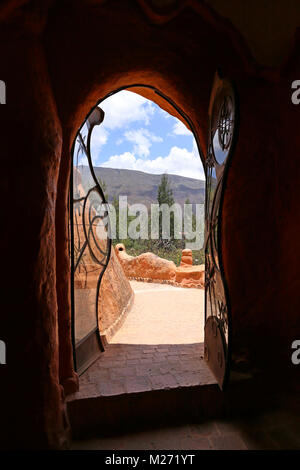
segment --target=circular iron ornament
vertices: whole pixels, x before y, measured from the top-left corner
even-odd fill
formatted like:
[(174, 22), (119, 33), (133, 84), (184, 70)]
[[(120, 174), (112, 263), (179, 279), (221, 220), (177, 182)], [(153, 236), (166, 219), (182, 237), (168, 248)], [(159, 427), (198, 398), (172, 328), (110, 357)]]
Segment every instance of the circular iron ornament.
[(220, 110), (218, 126), (218, 138), (221, 149), (224, 151), (229, 149), (231, 144), (233, 135), (234, 119), (233, 120), (234, 112), (232, 100), (230, 96), (224, 96), (224, 98)]
[(210, 131), (210, 141), (209, 145), (210, 151), (213, 155), (215, 169), (218, 174), (222, 171), (220, 167), (224, 165), (231, 152), (233, 146), (236, 123), (235, 124), (236, 106), (236, 96), (230, 82), (224, 80), (222, 87), (217, 90), (214, 100), (211, 116)]

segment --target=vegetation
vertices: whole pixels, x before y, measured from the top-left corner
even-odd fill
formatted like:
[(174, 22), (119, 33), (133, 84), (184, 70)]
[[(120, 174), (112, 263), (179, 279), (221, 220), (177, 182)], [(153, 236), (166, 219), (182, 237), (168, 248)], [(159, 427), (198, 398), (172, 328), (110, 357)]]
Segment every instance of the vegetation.
[[(147, 240), (137, 240), (132, 244), (127, 242), (133, 241), (127, 239), (124, 243), (127, 253), (132, 256), (137, 256), (143, 253), (150, 251), (160, 257), (174, 262), (178, 267), (181, 260), (182, 250), (173, 246), (171, 249), (165, 250), (158, 247), (156, 242), (150, 247), (146, 245)], [(193, 264), (196, 265), (204, 264), (205, 262), (204, 250), (202, 249), (200, 250), (193, 250)], [(115, 241), (113, 244), (116, 245)]]
[[(123, 243), (129, 255), (136, 256), (149, 251), (163, 258), (173, 261), (177, 266), (180, 264), (182, 251), (185, 247), (185, 239), (174, 239), (174, 215), (171, 211), (170, 218), (170, 235), (167, 239), (165, 234), (162, 231), (162, 214), (159, 215), (159, 235), (157, 240), (147, 239), (133, 239), (129, 237), (125, 238), (121, 238), (122, 230), (122, 224), (120, 225), (120, 215), (118, 198), (114, 197), (112, 204), (115, 210), (116, 222), (115, 220), (116, 232), (115, 237), (113, 237), (113, 245), (119, 243)], [(168, 175), (163, 174), (157, 192), (157, 202), (159, 205), (166, 204), (170, 207), (174, 202), (174, 198), (173, 193)], [(195, 265), (204, 264), (204, 252), (202, 248), (201, 250), (193, 250), (193, 262)], [(128, 215), (128, 206), (127, 208), (127, 227), (123, 227), (123, 231), (128, 232), (128, 227), (131, 221), (136, 217)], [(194, 231), (196, 227), (196, 217), (194, 213), (192, 216), (192, 225)], [(149, 215), (148, 222), (148, 233), (151, 234), (151, 218)], [(100, 183), (105, 193), (106, 185), (103, 179)], [(187, 204), (191, 203), (187, 198), (185, 202)]]
[[(112, 204), (113, 196), (119, 198), (120, 195), (128, 195), (128, 204), (138, 203), (142, 203), (149, 207), (151, 203), (157, 203), (158, 187), (161, 181), (161, 175), (145, 173), (140, 171), (99, 167), (94, 167), (95, 174), (98, 180), (101, 179), (105, 180), (108, 191), (108, 201)], [(188, 197), (193, 204), (200, 203), (204, 203), (205, 199), (205, 181), (193, 178), (189, 178), (177, 175), (168, 174), (168, 179), (171, 185), (175, 201), (182, 205)], [(79, 168), (83, 176), (83, 181), (85, 175), (89, 175), (89, 168), (84, 166)]]

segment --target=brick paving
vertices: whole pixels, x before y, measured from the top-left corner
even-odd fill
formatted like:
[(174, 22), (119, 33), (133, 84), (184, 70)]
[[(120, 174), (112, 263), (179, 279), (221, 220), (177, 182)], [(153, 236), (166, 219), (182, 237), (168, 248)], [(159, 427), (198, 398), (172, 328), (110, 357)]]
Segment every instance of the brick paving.
[(214, 384), (215, 380), (203, 359), (203, 310), (204, 292), (198, 289), (186, 289), (158, 284), (141, 283), (136, 281), (130, 281), (135, 292), (135, 300), (133, 306), (124, 323), (99, 358), (80, 378), (80, 390), (69, 399), (102, 396), (110, 396), (128, 393), (137, 393), (146, 391)]
[(100, 357), (80, 378), (80, 390), (69, 399), (102, 396), (109, 396), (122, 394), (182, 387), (196, 386), (207, 384), (214, 384), (215, 380), (203, 359), (203, 344), (179, 345), (144, 345), (110, 344)]
[[(81, 427), (87, 420), (96, 421), (96, 430), (92, 433), (96, 437), (74, 441), (71, 448), (75, 450), (177, 450), (224, 450), (269, 449), (300, 449), (300, 425), (299, 416), (300, 404), (297, 412), (284, 409), (275, 409), (262, 413), (230, 420), (212, 419), (206, 421), (190, 416), (188, 422), (195, 421), (197, 423), (171, 426), (168, 420), (167, 426), (139, 431), (126, 431), (126, 425), (123, 432), (105, 437), (97, 437), (97, 430), (103, 431), (103, 415), (96, 416), (101, 410), (105, 411), (108, 400), (119, 397), (139, 397), (141, 392), (150, 392), (154, 390), (170, 390), (162, 393), (171, 393), (173, 389), (187, 390), (191, 387), (209, 384), (214, 387), (215, 382), (203, 359), (203, 291), (194, 289), (182, 289), (169, 286), (131, 282), (136, 294), (133, 307), (122, 327), (116, 334), (101, 356), (80, 378), (80, 391), (67, 399), (72, 403), (77, 403), (73, 411), (69, 409), (75, 428)], [(188, 391), (183, 397), (177, 395), (175, 406), (183, 406), (190, 395)], [(114, 423), (121, 409), (117, 407), (114, 415), (112, 404), (110, 411)], [(170, 396), (166, 394), (163, 406), (167, 405)], [(141, 406), (150, 406), (146, 398)], [(206, 388), (208, 395), (216, 388)], [(136, 406), (139, 402), (134, 401), (131, 406)], [(201, 388), (196, 388), (197, 397)], [(126, 422), (128, 416), (120, 420)], [(128, 406), (122, 401), (122, 407)], [(80, 420), (76, 424), (76, 416)]]

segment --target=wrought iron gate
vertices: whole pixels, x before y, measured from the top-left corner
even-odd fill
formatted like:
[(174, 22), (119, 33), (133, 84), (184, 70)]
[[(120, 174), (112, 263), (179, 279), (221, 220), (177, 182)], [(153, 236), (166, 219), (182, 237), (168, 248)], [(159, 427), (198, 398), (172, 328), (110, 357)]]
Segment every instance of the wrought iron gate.
[(71, 294), (72, 310), (72, 326), (74, 357), (75, 367), (80, 374), (96, 359), (103, 349), (99, 329), (99, 292), (102, 278), (109, 261), (111, 250), (111, 244), (108, 205), (93, 166), (91, 151), (92, 132), (95, 126), (101, 124), (104, 118), (104, 113), (99, 107), (95, 107), (89, 115), (76, 136), (73, 147), (73, 162), (71, 174), (70, 196), (71, 260), (72, 290)]
[(210, 368), (214, 374), (221, 389), (225, 387), (229, 374), (231, 327), (230, 307), (223, 267), (221, 250), (222, 204), (229, 161), (233, 152), (237, 128), (237, 110), (236, 95), (232, 84), (229, 80), (223, 79), (216, 73), (209, 106), (209, 133), (207, 158), (205, 163), (206, 179), (205, 244), (205, 348), (205, 358)]

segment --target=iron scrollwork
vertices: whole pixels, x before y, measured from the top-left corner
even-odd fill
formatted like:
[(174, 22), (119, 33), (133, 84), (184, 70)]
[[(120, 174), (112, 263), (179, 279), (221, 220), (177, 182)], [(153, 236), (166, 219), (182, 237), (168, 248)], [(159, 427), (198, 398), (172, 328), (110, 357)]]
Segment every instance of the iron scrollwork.
[(73, 289), (73, 340), (77, 358), (77, 365), (82, 368), (87, 365), (89, 359), (87, 355), (96, 353), (95, 348), (103, 351), (99, 329), (99, 296), (101, 281), (110, 258), (111, 246), (110, 228), (108, 206), (105, 196), (97, 178), (93, 164), (91, 150), (92, 133), (95, 126), (101, 124), (104, 118), (104, 113), (101, 108), (97, 107), (91, 112), (76, 136), (73, 148), (73, 166), (71, 196), (72, 210), (71, 220), (73, 256), (72, 277)]
[[(221, 389), (224, 385), (228, 360), (228, 352), (230, 329), (230, 322), (228, 304), (228, 296), (226, 291), (224, 274), (222, 265), (221, 240), (221, 212), (224, 190), (224, 185), (229, 158), (232, 152), (236, 126), (235, 118), (236, 114), (235, 103), (235, 93), (230, 82), (217, 77), (215, 81), (210, 106), (210, 130), (207, 157), (205, 166), (206, 174), (206, 211), (205, 258), (206, 262), (205, 275), (205, 347), (208, 362), (215, 374)], [(217, 348), (217, 353), (213, 350)]]

